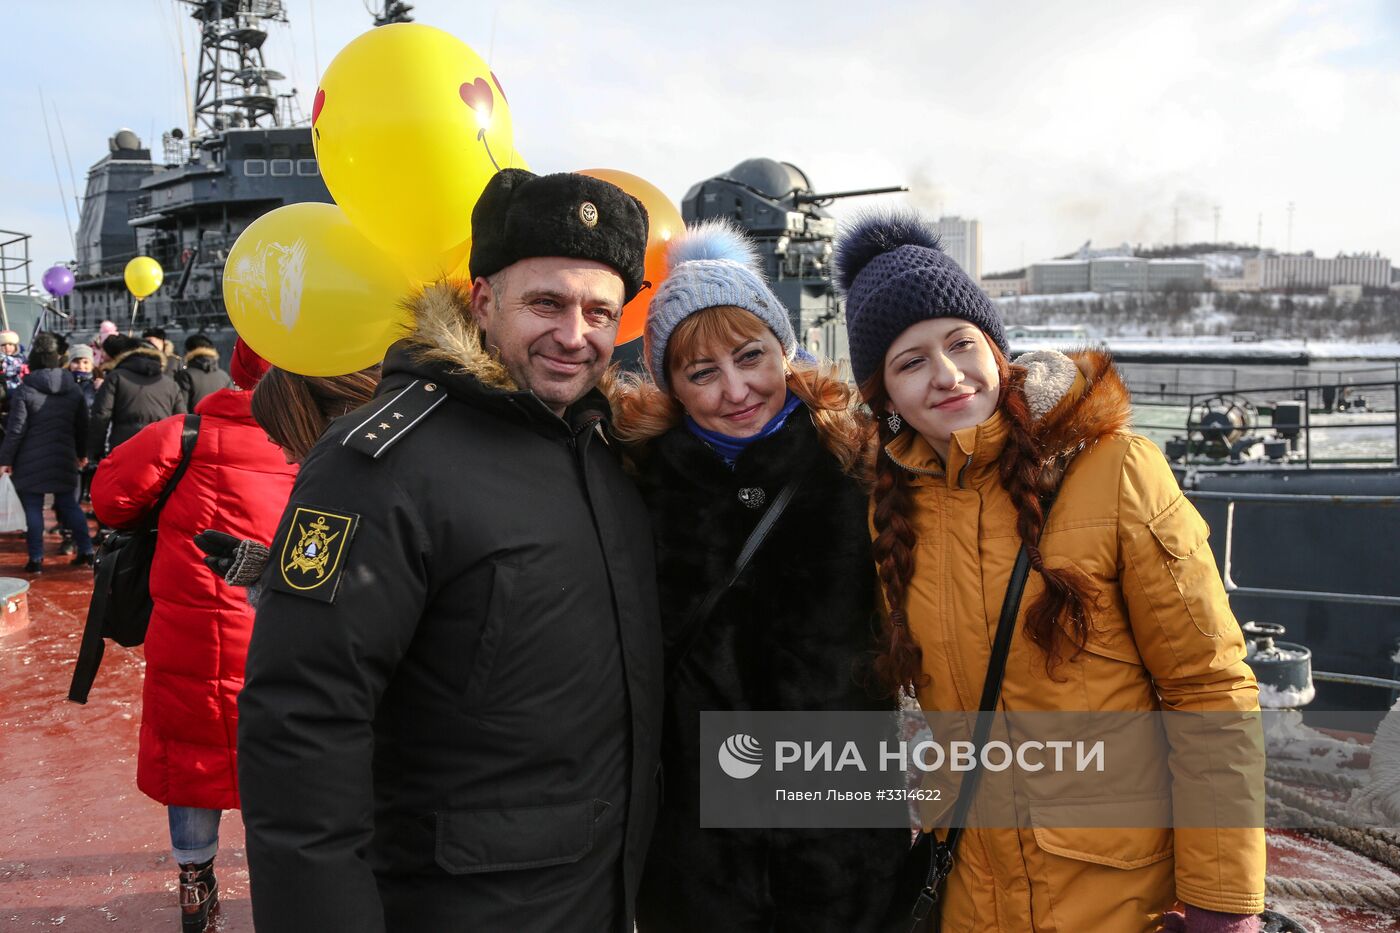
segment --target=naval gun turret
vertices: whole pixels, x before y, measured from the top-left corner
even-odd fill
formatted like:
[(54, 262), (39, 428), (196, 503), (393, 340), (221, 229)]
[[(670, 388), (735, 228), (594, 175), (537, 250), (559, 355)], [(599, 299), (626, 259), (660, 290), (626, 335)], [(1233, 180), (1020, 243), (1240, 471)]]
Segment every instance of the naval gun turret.
[(841, 304), (832, 285), (831, 262), (837, 222), (824, 209), (837, 199), (905, 191), (903, 185), (823, 193), (815, 191), (806, 173), (793, 164), (766, 158), (752, 158), (739, 163), (732, 170), (693, 185), (682, 200), (682, 214), (687, 223), (714, 218), (729, 218), (747, 231), (756, 244), (775, 294), (788, 308), (795, 331), (813, 353), (842, 363), (844, 376), (849, 378), (848, 355)]

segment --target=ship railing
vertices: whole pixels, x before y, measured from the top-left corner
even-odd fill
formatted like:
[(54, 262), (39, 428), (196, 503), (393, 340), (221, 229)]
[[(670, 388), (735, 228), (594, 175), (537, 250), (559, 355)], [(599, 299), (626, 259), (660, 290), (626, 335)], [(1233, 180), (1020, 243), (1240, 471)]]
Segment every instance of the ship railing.
[[(1237, 503), (1312, 505), (1400, 508), (1400, 496), (1257, 493), (1187, 489), (1185, 495), (1195, 501), (1222, 501), (1226, 503), (1226, 520), (1222, 580), (1228, 598), (1239, 596), (1291, 601), (1400, 608), (1400, 596), (1366, 593), (1352, 593), (1243, 585), (1235, 580), (1233, 570), (1235, 514)], [(1312, 675), (1315, 680), (1358, 686), (1374, 687), (1392, 691), (1391, 702), (1400, 694), (1400, 653), (1396, 654), (1395, 678), (1313, 670)]]
[[(1196, 365), (1170, 366), (1155, 363), (1152, 371), (1134, 370), (1125, 380), (1135, 404), (1145, 406), (1161, 405), (1170, 406), (1182, 404), (1183, 400), (1206, 393), (1217, 395), (1263, 391), (1251, 385), (1241, 385), (1241, 375), (1250, 375), (1238, 367), (1221, 367), (1207, 368)], [(1332, 386), (1349, 388), (1359, 381), (1374, 381), (1387, 380), (1400, 382), (1400, 360), (1390, 365), (1343, 370), (1294, 369), (1291, 374), (1291, 388)]]
[(31, 234), (8, 230), (0, 230), (0, 294), (28, 294), (32, 292), (30, 244)]
[[(1228, 392), (1202, 391), (1184, 392), (1177, 395), (1172, 407), (1186, 407), (1185, 422), (1167, 423), (1134, 422), (1137, 430), (1172, 431), (1188, 441), (1185, 457), (1175, 462), (1184, 466), (1221, 466), (1226, 460), (1191, 451), (1192, 444), (1202, 433), (1201, 425), (1192, 420), (1200, 406), (1220, 397), (1271, 407), (1279, 401), (1302, 401), (1302, 423), (1297, 425), (1250, 424), (1244, 432), (1262, 441), (1295, 433), (1302, 458), (1290, 458), (1277, 464), (1280, 469), (1311, 469), (1317, 466), (1383, 466), (1400, 464), (1400, 363), (1396, 363), (1393, 380), (1255, 387)], [(1389, 456), (1327, 456), (1321, 442), (1314, 444), (1315, 432), (1346, 432), (1383, 429), (1392, 440), (1385, 447), (1393, 446)], [(1314, 421), (1314, 415), (1357, 415), (1388, 416), (1381, 420), (1369, 420), (1340, 423)], [(1347, 404), (1347, 395), (1353, 392), (1366, 400), (1365, 405)], [(1135, 395), (1134, 405), (1144, 404)], [(1371, 371), (1392, 372), (1388, 369)]]

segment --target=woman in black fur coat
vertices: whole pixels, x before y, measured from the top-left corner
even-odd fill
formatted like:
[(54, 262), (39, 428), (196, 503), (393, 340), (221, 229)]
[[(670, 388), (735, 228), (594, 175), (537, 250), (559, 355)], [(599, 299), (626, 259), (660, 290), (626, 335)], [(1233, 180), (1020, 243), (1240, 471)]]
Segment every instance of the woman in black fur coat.
[[(664, 794), (638, 901), (638, 929), (644, 933), (799, 930), (856, 933), (889, 929), (889, 916), (904, 916), (916, 893), (898, 881), (910, 837), (904, 829), (834, 830), (703, 830), (699, 818), (699, 754), (701, 710), (877, 710), (894, 708), (869, 685), (868, 666), (874, 648), (875, 578), (867, 524), (868, 493), (861, 479), (871, 429), (853, 414), (849, 390), (829, 369), (800, 358), (786, 310), (764, 282), (744, 236), (723, 223), (695, 228), (672, 248), (670, 273), (650, 306), (644, 352), (653, 381), (632, 383), (620, 394), (620, 436), (634, 445), (634, 461), (653, 522), (669, 678), (662, 754)], [(725, 592), (692, 639), (685, 636), (687, 621), (715, 584), (727, 577), (748, 536), (783, 486), (801, 476), (796, 494), (740, 578)]]

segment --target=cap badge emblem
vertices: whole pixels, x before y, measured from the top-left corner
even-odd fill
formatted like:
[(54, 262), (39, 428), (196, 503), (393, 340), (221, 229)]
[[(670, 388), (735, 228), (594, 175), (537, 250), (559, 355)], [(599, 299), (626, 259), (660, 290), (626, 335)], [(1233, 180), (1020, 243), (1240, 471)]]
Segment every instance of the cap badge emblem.
[(598, 210), (592, 202), (586, 201), (580, 205), (578, 213), (581, 222), (587, 227), (592, 228), (597, 225), (599, 219)]

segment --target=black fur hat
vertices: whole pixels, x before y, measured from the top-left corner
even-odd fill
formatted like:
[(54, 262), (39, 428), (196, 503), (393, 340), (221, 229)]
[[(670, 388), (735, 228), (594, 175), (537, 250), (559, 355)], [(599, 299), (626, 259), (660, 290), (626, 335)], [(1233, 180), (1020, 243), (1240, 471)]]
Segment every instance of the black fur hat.
[(580, 174), (562, 173), (541, 176), (519, 169), (503, 169), (489, 180), (472, 213), (472, 242), (469, 265), (472, 278), (488, 277), (520, 260), (536, 257), (569, 257), (596, 261), (614, 268), (624, 281), (627, 302), (642, 289), (648, 229), (648, 216), (641, 202), (611, 183)]

